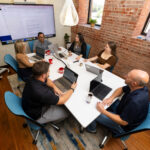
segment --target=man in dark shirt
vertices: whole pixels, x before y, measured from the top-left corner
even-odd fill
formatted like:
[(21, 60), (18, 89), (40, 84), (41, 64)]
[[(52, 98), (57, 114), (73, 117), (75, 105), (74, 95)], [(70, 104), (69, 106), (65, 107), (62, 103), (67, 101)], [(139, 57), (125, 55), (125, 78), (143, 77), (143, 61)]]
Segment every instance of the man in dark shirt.
[(76, 83), (73, 83), (70, 89), (66, 93), (62, 93), (48, 77), (50, 72), (49, 71), (49, 63), (40, 61), (34, 64), (32, 69), (33, 75), (33, 76), (26, 84), (23, 93), (22, 100), (22, 104), (23, 108), (27, 115), (28, 115), (35, 120), (40, 123), (45, 123), (53, 121), (59, 121), (65, 119), (68, 115), (68, 114), (65, 109), (61, 106), (59, 105), (63, 105), (70, 97), (74, 91), (76, 87)]
[[(139, 125), (144, 121), (146, 117), (148, 112), (149, 102), (148, 88), (145, 86), (149, 81), (149, 75), (145, 72), (141, 70), (136, 70), (136, 69), (129, 72), (126, 77), (125, 82), (128, 85), (117, 89), (109, 98), (105, 99), (104, 99), (102, 103), (98, 102), (96, 108), (97, 106), (97, 110), (101, 112), (101, 115), (93, 122), (88, 126), (87, 131), (92, 132), (92, 133), (96, 132), (96, 124), (97, 122), (105, 126), (115, 134), (122, 133), (131, 130)], [(105, 110), (103, 106), (112, 104), (113, 100), (119, 96), (122, 94), (124, 93), (124, 94), (120, 101), (118, 100), (107, 110)]]

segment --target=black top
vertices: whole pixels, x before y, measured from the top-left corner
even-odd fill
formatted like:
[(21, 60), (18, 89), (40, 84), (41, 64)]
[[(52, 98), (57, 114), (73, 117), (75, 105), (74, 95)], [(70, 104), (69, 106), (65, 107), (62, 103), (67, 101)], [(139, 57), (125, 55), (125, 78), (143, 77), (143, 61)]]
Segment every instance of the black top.
[(42, 108), (46, 106), (47, 107), (51, 105), (56, 105), (58, 103), (59, 97), (55, 95), (55, 94), (52, 88), (46, 85), (48, 84), (45, 83), (40, 81), (33, 78), (31, 78), (26, 84), (23, 92), (22, 101), (22, 106), (26, 114), (32, 118), (36, 120), (41, 117), (42, 112)]
[[(84, 41), (81, 45), (81, 53), (83, 56), (83, 58), (86, 58), (86, 43)], [(75, 40), (71, 45), (69, 49), (70, 50), (73, 52), (74, 52)]]
[(18, 68), (18, 73), (21, 78), (24, 82), (27, 82), (30, 78), (32, 74), (32, 67), (28, 67), (26, 68)]
[(123, 86), (123, 92), (125, 93), (120, 102), (117, 108), (117, 114), (119, 114), (122, 119), (128, 122), (128, 125), (126, 126), (122, 126), (122, 128), (126, 131), (132, 130), (134, 128), (141, 124), (145, 119), (148, 113), (149, 103), (149, 99), (148, 88), (146, 87), (139, 89), (136, 90), (132, 92), (130, 92), (130, 90), (129, 86), (125, 86), (124, 88)]

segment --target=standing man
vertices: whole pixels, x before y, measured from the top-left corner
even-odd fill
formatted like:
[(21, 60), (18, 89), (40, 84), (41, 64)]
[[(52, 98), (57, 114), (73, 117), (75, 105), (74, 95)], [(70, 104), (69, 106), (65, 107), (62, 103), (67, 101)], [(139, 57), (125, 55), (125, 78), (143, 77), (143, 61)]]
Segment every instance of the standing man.
[[(119, 88), (108, 98), (106, 99), (101, 103), (98, 102), (96, 107), (99, 112), (101, 112), (101, 115), (87, 127), (87, 131), (92, 133), (96, 132), (96, 123), (102, 124), (103, 125), (109, 129), (112, 133), (116, 134), (125, 132), (133, 129), (142, 123), (145, 119), (147, 115), (149, 107), (149, 98), (148, 89), (146, 85), (149, 81), (149, 76), (147, 72), (140, 70), (134, 69), (128, 73), (125, 80), (126, 86)], [(103, 109), (105, 105), (111, 105), (114, 99), (123, 94), (124, 92), (124, 94), (120, 101), (118, 100), (107, 110)]]
[(38, 34), (38, 41), (37, 39), (34, 43), (33, 49), (35, 53), (36, 51), (37, 46), (38, 47), (43, 49), (46, 50), (48, 49), (48, 45), (53, 44), (47, 40), (45, 40), (45, 38), (44, 33), (40, 32)]
[(38, 122), (42, 124), (49, 122), (58, 121), (64, 120), (64, 119), (68, 117), (68, 114), (63, 105), (70, 97), (73, 93), (75, 89), (77, 84), (75, 83), (73, 83), (68, 91), (64, 93), (61, 92), (49, 78), (48, 80), (49, 74), (49, 64), (48, 62), (40, 61), (33, 65), (32, 72), (33, 72), (33, 76), (26, 84), (23, 92), (22, 101), (22, 105), (24, 110), (26, 114)]

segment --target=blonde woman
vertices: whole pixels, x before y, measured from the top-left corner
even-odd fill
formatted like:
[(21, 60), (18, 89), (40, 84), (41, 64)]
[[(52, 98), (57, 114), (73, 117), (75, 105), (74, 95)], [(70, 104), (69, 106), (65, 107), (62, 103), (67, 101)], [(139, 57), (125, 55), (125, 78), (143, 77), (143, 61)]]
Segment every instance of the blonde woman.
[(21, 40), (17, 40), (14, 45), (16, 54), (16, 59), (18, 63), (18, 73), (21, 78), (26, 82), (30, 77), (32, 73), (32, 69), (33, 63), (31, 63), (30, 64), (29, 59), (25, 52), (26, 48), (26, 44), (22, 41)]

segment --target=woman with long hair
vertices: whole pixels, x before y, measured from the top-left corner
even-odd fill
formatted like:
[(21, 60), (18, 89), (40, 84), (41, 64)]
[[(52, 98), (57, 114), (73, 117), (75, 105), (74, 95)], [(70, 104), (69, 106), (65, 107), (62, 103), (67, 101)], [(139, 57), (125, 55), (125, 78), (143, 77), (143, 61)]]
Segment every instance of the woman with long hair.
[(115, 42), (111, 41), (109, 41), (106, 45), (104, 50), (100, 51), (98, 55), (94, 57), (87, 59), (85, 59), (85, 63), (86, 61), (90, 61), (94, 62), (92, 61), (97, 61), (97, 62), (96, 64), (100, 67), (107, 70), (110, 70), (112, 66), (113, 67), (116, 63), (117, 61), (116, 50), (116, 46)]
[(32, 73), (32, 69), (33, 63), (31, 63), (30, 64), (29, 59), (25, 52), (26, 48), (26, 44), (21, 40), (17, 40), (14, 45), (15, 50), (16, 54), (16, 59), (18, 63), (18, 73), (19, 75), (23, 80), (24, 81), (26, 82), (30, 77)]
[(73, 55), (70, 53), (72, 52), (78, 55), (79, 56), (75, 59), (79, 60), (81, 57), (86, 58), (86, 45), (83, 35), (81, 33), (77, 33), (75, 37), (75, 39), (71, 45), (69, 49), (69, 55)]

